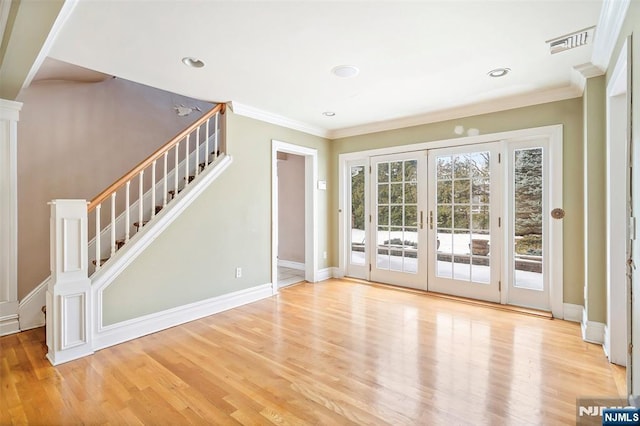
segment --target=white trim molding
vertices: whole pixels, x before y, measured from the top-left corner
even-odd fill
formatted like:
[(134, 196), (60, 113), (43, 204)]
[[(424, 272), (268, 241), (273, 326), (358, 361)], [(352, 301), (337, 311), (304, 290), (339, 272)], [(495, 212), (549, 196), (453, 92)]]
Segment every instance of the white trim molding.
[(333, 277), (332, 273), (333, 268), (329, 267), (330, 268), (324, 268), (319, 270), (317, 276), (317, 281), (324, 281), (329, 279)]
[(604, 323), (593, 321), (588, 321), (586, 309), (583, 309), (583, 312), (581, 325), (582, 337), (584, 341), (591, 343), (600, 344), (602, 345), (604, 342), (606, 325)]
[[(304, 156), (305, 160), (305, 262), (305, 280), (312, 283), (318, 281), (318, 213), (317, 209), (318, 203), (318, 191), (317, 187), (318, 175), (318, 150), (272, 139), (271, 160), (271, 264), (271, 277), (272, 283), (277, 283), (278, 249), (278, 182), (277, 169), (278, 165), (277, 154), (281, 152)], [(273, 285), (273, 294), (277, 293), (277, 285)]]
[(12, 334), (19, 331), (17, 281), (17, 231), (18, 225), (17, 202), (17, 147), (18, 143), (17, 126), (22, 103), (8, 100), (0, 99), (0, 335)]
[(52, 276), (49, 276), (35, 288), (24, 298), (20, 301), (18, 309), (19, 315), (20, 331), (24, 331), (35, 328), (41, 327), (45, 325), (45, 315), (42, 311), (42, 307), (46, 305), (46, 292)]
[(281, 267), (304, 271), (305, 269), (305, 264), (300, 262), (296, 262), (282, 259), (278, 259), (278, 267)]
[[(102, 326), (101, 321), (102, 316), (101, 311), (96, 311), (96, 325), (93, 331), (93, 349), (98, 350), (169, 328), (192, 321), (227, 310), (267, 298), (272, 296), (272, 283), (260, 285), (196, 302), (107, 326)], [(94, 288), (94, 301), (99, 303), (101, 297)]]
[(583, 314), (584, 307), (582, 305), (578, 305), (566, 303), (564, 303), (564, 307), (563, 311), (564, 315), (564, 320), (581, 323), (582, 322)]
[(273, 124), (305, 133), (321, 137), (328, 137), (329, 131), (286, 117), (251, 106), (234, 101), (231, 104), (231, 109), (235, 114)]
[(345, 276), (345, 274), (343, 270), (338, 267), (331, 267), (331, 277), (334, 278), (344, 278)]
[(403, 128), (456, 119), (514, 109), (570, 99), (582, 96), (583, 90), (578, 85), (572, 84), (561, 88), (532, 92), (499, 99), (493, 99), (473, 104), (419, 115), (384, 121), (330, 131), (327, 136), (331, 139), (335, 139)]
[(596, 30), (592, 52), (591, 63), (595, 65), (605, 72), (608, 68), (612, 54), (626, 16), (631, 0), (604, 0), (602, 4), (599, 20)]

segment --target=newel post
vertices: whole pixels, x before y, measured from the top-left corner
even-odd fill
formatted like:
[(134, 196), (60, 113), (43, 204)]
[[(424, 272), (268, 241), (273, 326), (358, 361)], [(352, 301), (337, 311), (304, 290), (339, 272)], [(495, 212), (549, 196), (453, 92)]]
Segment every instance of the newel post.
[(50, 256), (51, 278), (47, 291), (46, 304), (46, 335), (48, 350), (47, 357), (53, 365), (64, 363), (93, 353), (91, 337), (91, 283), (88, 277), (88, 245), (87, 202), (83, 200), (53, 200), (50, 204), (51, 208), (50, 225)]

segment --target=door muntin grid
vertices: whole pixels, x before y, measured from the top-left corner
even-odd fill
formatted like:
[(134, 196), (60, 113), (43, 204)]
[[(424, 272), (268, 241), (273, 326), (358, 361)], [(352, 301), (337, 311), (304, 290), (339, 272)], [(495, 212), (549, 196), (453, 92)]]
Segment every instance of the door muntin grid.
[(490, 173), (491, 153), (487, 151), (480, 152), (442, 155), (436, 157), (436, 200), (435, 219), (437, 236), (436, 241), (436, 276), (446, 278), (476, 283), (487, 284), (491, 283), (491, 261), (490, 210), (491, 194), (490, 190), (491, 178)]
[(418, 270), (418, 159), (408, 159), (378, 162), (376, 166), (376, 227), (377, 231), (376, 242), (376, 268), (383, 270), (395, 271), (416, 274)]

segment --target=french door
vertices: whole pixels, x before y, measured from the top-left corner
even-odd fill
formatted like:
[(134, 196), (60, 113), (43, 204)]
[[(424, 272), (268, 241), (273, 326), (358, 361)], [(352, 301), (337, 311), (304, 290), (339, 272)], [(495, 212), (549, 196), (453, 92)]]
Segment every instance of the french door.
[(372, 208), (371, 225), (370, 280), (427, 290), (426, 237), (425, 215), (426, 191), (426, 151), (414, 152), (374, 157), (371, 158), (371, 173), (372, 179), (370, 197)]
[[(553, 311), (552, 297), (558, 294), (556, 305), (563, 303), (561, 293), (551, 293), (551, 282), (555, 280), (557, 288), (562, 286), (562, 221), (552, 219), (551, 209), (561, 205), (562, 172), (561, 165), (561, 145), (552, 146), (549, 139), (528, 139), (503, 141), (367, 157), (347, 163), (349, 228), (346, 275), (373, 281), (482, 300)], [(554, 209), (555, 218), (560, 220), (564, 212), (559, 207)]]
[(429, 290), (449, 294), (496, 302), (500, 302), (500, 272), (501, 262), (500, 213), (501, 207), (500, 172), (498, 159), (501, 143), (475, 145), (433, 150), (429, 151), (429, 248)]

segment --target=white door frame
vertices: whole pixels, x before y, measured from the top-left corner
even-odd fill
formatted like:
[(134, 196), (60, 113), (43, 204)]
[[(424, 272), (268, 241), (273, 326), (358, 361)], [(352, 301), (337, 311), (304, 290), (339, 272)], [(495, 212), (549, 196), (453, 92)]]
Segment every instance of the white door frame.
[[(347, 161), (366, 158), (372, 156), (430, 149), (491, 142), (502, 140), (506, 141), (533, 138), (545, 138), (550, 141), (551, 155), (551, 169), (562, 166), (563, 124), (547, 126), (488, 134), (427, 142), (348, 153), (340, 154), (338, 158), (339, 176), (339, 227), (338, 231), (339, 245), (339, 268), (335, 276), (343, 276), (346, 270), (348, 251), (345, 246), (345, 241), (347, 241), (348, 223), (345, 219), (345, 208), (348, 204), (346, 198), (348, 194), (344, 186), (348, 183), (345, 174)], [(555, 318), (564, 319), (563, 279), (562, 256), (563, 247), (551, 248), (553, 273), (550, 280), (551, 312)], [(554, 190), (551, 200), (553, 208), (563, 208), (562, 185), (552, 185)], [(562, 220), (555, 220), (551, 222), (554, 233), (562, 234)]]
[(305, 280), (311, 282), (317, 282), (318, 270), (317, 242), (318, 238), (317, 190), (316, 185), (318, 173), (318, 150), (272, 139), (272, 161), (271, 170), (272, 180), (271, 189), (272, 199), (271, 220), (272, 224), (271, 274), (272, 291), (275, 295), (278, 291), (277, 281), (278, 227), (278, 193), (277, 156), (278, 152), (303, 156), (305, 160)]
[(627, 42), (624, 43), (606, 89), (606, 126), (607, 130), (606, 149), (606, 164), (607, 212), (606, 216), (607, 288), (607, 332), (605, 336), (604, 347), (611, 363), (626, 365), (627, 359), (627, 292), (626, 261), (628, 257), (628, 240), (634, 236), (627, 235), (627, 227), (629, 211), (628, 199), (629, 191), (627, 124), (628, 126), (627, 95)]

